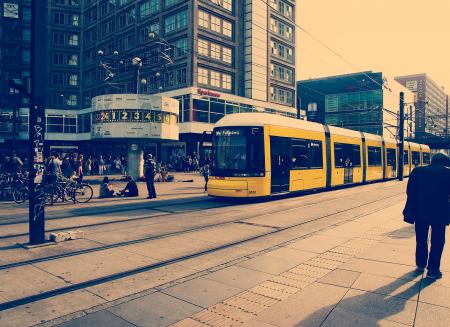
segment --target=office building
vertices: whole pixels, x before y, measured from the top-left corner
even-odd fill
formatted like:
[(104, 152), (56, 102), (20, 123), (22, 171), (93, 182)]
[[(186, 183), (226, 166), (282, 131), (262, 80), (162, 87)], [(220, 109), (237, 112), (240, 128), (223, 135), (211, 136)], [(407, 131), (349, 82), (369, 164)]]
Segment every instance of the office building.
[[(115, 152), (110, 142), (100, 142), (93, 137), (91, 121), (93, 100), (97, 96), (112, 94), (155, 94), (172, 97), (179, 100), (179, 142), (169, 142), (177, 151), (181, 150), (188, 153), (198, 152), (203, 132), (212, 130), (213, 124), (226, 114), (240, 112), (259, 111), (295, 117), (297, 112), (295, 100), (295, 0), (169, 0), (47, 0), (49, 15), (48, 19), (49, 43), (48, 57), (47, 138), (53, 147), (72, 147), (81, 151), (100, 153)], [(165, 140), (147, 138), (146, 147), (159, 151)], [(27, 116), (27, 109), (22, 109), (23, 115)]]
[[(305, 80), (297, 82), (298, 107), (307, 111), (308, 120), (370, 133), (396, 138), (397, 134), (399, 103), (399, 92), (405, 92), (405, 112), (409, 112), (414, 104), (414, 97), (412, 93), (394, 80), (390, 79), (382, 72), (365, 72)], [(405, 124), (405, 135), (411, 136), (410, 125)]]
[(415, 133), (418, 138), (433, 135), (437, 135), (448, 134), (448, 96), (443, 87), (441, 87), (426, 74), (422, 74), (408, 75), (395, 77), (396, 81), (403, 85), (415, 94), (416, 99), (414, 116), (415, 122)]

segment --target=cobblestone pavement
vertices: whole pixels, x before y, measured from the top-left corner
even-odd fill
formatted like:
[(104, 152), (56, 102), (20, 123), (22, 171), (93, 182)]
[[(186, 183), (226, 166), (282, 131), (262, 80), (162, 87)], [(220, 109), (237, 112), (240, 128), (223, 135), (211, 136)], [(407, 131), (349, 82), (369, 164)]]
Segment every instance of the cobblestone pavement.
[[(0, 251), (4, 254), (0, 260), (0, 305), (10, 303), (9, 307), (0, 312), (0, 326), (170, 326), (442, 326), (450, 326), (450, 282), (446, 273), (450, 273), (450, 256), (448, 251), (444, 253), (443, 264), (444, 278), (433, 283), (414, 271), (414, 228), (402, 222), (401, 213), (404, 203), (404, 183), (393, 181), (333, 191), (261, 202), (231, 203), (196, 195), (172, 199), (116, 212), (99, 207), (91, 214), (83, 216), (64, 216), (62, 211), (55, 214), (52, 224), (62, 227), (85, 224), (86, 238), (44, 248), (29, 250), (15, 248), (15, 243), (24, 236), (1, 238)], [(0, 225), (0, 236), (25, 228), (25, 222), (12, 225)], [(201, 180), (196, 180), (191, 187), (201, 187)]]

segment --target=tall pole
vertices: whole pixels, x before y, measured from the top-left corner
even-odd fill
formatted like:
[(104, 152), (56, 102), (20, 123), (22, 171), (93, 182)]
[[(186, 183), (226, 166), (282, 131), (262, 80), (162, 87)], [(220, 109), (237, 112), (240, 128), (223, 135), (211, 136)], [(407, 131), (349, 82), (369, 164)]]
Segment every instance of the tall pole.
[(301, 98), (298, 98), (297, 111), (297, 119), (301, 119)]
[(399, 181), (403, 180), (404, 158), (404, 93), (400, 91), (399, 118), (399, 152), (398, 159), (399, 157), (398, 164), (399, 168), (398, 173), (398, 177)]
[(42, 188), (36, 188), (35, 179), (37, 173), (36, 169), (43, 165), (44, 161), (43, 155), (44, 149), (45, 117), (45, 107), (46, 67), (45, 63), (47, 58), (46, 53), (46, 27), (47, 6), (38, 0), (32, 0), (31, 6), (31, 79), (30, 90), (29, 125), (29, 153), (28, 158), (29, 168), (29, 243), (33, 245), (45, 242), (45, 195)]

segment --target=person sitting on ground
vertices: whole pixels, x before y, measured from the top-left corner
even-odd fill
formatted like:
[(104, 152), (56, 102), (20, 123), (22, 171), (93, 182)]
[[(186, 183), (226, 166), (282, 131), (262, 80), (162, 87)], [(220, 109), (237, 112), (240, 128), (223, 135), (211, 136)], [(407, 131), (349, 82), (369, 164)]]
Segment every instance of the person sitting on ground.
[(136, 183), (134, 180), (131, 176), (127, 176), (126, 180), (128, 181), (128, 182), (123, 190), (119, 192), (120, 197), (121, 196), (130, 197), (136, 197), (139, 195), (138, 192), (138, 188)]
[(105, 176), (100, 187), (100, 193), (99, 198), (109, 198), (114, 197), (114, 191), (112, 188), (112, 187), (109, 182), (109, 178), (106, 176)]

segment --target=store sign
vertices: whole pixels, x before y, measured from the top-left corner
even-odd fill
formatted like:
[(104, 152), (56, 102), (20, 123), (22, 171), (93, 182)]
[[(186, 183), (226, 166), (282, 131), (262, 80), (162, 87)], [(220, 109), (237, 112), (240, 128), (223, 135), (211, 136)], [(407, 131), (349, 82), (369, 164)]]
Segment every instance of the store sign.
[(203, 96), (220, 97), (221, 97), (221, 95), (220, 93), (209, 90), (198, 88), (197, 91), (198, 94)]
[(418, 81), (414, 80), (412, 81), (407, 81), (406, 84), (406, 88), (413, 92), (417, 92), (418, 86)]
[(19, 18), (19, 5), (15, 3), (4, 3), (3, 7), (3, 13), (4, 17), (9, 18)]

